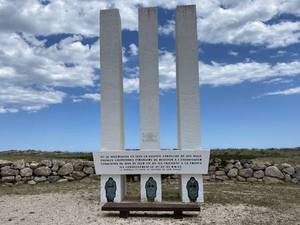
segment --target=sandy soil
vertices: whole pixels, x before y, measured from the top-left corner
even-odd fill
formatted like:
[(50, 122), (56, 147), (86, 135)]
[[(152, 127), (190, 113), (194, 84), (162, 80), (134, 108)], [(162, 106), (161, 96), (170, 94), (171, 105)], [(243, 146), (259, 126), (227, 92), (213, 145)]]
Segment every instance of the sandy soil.
[(27, 225), (45, 224), (50, 225), (81, 225), (92, 224), (90, 225), (111, 224), (115, 225), (124, 224), (150, 224), (155, 225), (162, 224), (166, 225), (171, 224), (184, 224), (188, 225), (197, 224), (286, 224), (300, 224), (300, 216), (297, 222), (297, 215), (300, 215), (300, 209), (298, 206), (290, 208), (282, 211), (274, 210), (268, 207), (258, 206), (243, 204), (214, 204), (208, 203), (204, 204), (200, 213), (192, 213), (183, 219), (175, 220), (170, 213), (159, 213), (159, 215), (152, 213), (135, 213), (127, 219), (118, 218), (117, 214), (108, 213), (101, 212), (99, 201), (95, 197), (94, 193), (81, 191), (61, 193), (45, 193), (26, 195), (11, 194), (0, 196), (0, 225), (10, 225), (14, 224)]

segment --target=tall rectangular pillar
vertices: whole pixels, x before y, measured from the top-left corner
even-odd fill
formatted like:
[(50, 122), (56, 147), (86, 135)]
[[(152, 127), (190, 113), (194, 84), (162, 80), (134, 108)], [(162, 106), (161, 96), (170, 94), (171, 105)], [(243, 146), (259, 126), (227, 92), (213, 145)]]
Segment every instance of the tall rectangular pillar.
[[(176, 9), (176, 72), (177, 94), (177, 105), (178, 147), (181, 150), (199, 150), (201, 146), (200, 145), (200, 107), (199, 84), (198, 57), (197, 31), (196, 12), (196, 7), (192, 4), (187, 6), (178, 6)], [(197, 202), (203, 202), (203, 184), (202, 175), (181, 175), (181, 196), (183, 202), (189, 202), (191, 201), (188, 195), (187, 185), (190, 180), (195, 181), (191, 178), (195, 178), (199, 186), (198, 193)]]
[[(142, 151), (152, 150), (156, 150), (160, 149), (159, 114), (159, 84), (158, 61), (158, 49), (157, 16), (157, 8), (139, 8), (138, 18), (139, 24), (139, 56), (140, 78), (140, 147)], [(146, 186), (152, 183), (156, 183), (156, 188), (157, 186), (155, 201), (161, 201), (162, 197), (161, 192), (161, 175), (141, 175), (141, 201), (147, 201), (147, 195)]]
[[(124, 132), (123, 109), (123, 82), (122, 59), (121, 27), (121, 21), (118, 9), (100, 10), (100, 48), (101, 70), (101, 137), (102, 151), (107, 151), (124, 150)], [(125, 177), (120, 175), (106, 175), (101, 177), (101, 202), (106, 202), (107, 200), (105, 186), (110, 177), (115, 183), (116, 187), (116, 191), (114, 199), (114, 202), (118, 202), (122, 201), (124, 194), (124, 187)]]

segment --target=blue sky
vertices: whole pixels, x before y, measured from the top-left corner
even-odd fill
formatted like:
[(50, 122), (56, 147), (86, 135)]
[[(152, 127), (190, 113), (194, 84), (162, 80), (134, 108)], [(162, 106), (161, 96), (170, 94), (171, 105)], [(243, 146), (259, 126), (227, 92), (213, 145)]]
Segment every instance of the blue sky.
[(99, 9), (119, 8), (122, 20), (125, 117), (125, 139), (127, 148), (139, 148), (138, 46), (137, 19), (137, 7), (142, 6), (159, 6), (159, 48), (161, 139), (161, 148), (176, 148), (176, 103), (174, 22), (176, 4), (197, 4), (199, 52), (199, 65), (201, 108), (201, 138), (203, 147), (207, 148), (248, 147), (295, 147), (300, 145), (300, 1), (296, 0), (239, 1), (235, 0), (170, 1), (146, 0), (123, 1), (117, 0), (108, 1), (52, 0), (46, 1), (30, 0), (26, 1), (6, 0), (0, 2), (0, 150), (19, 149), (63, 150), (76, 151), (95, 151), (101, 149), (100, 136), (100, 76), (101, 72), (99, 53)]

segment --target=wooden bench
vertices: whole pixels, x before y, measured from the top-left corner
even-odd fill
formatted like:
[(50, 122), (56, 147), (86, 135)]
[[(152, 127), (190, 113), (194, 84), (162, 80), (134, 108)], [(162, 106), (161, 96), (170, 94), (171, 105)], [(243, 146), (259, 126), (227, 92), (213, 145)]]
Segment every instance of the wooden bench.
[(173, 211), (174, 213), (174, 217), (177, 219), (183, 218), (183, 211), (200, 211), (200, 207), (199, 204), (195, 203), (138, 203), (140, 202), (132, 203), (128, 203), (124, 202), (120, 203), (116, 203), (108, 202), (110, 203), (105, 203), (102, 207), (102, 211), (118, 211), (120, 212), (119, 216), (122, 218), (127, 218), (129, 215), (130, 211)]

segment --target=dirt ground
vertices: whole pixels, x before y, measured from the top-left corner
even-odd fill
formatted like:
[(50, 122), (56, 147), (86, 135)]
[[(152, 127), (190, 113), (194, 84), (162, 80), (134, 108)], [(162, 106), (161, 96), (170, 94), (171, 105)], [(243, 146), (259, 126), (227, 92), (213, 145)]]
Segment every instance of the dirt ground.
[[(85, 183), (75, 182), (56, 184), (21, 185), (12, 187), (0, 186), (0, 225), (11, 225), (15, 224), (30, 225), (40, 224), (44, 225), (64, 225), (111, 224), (115, 225), (122, 224), (150, 224), (154, 225), (163, 224), (185, 224), (187, 225), (198, 224), (269, 224), (300, 225), (300, 185), (275, 185), (232, 183), (211, 183), (205, 184), (205, 203), (201, 205), (201, 213), (189, 213), (182, 219), (177, 220), (173, 219), (172, 213), (163, 212), (155, 213), (150, 213), (132, 212), (128, 219), (123, 219), (119, 218), (117, 213), (113, 213), (101, 212), (100, 207), (98, 186), (100, 181), (93, 181), (90, 183)], [(134, 198), (138, 195), (136, 190), (139, 183), (129, 184), (130, 197)], [(173, 200), (178, 194), (178, 190), (174, 189), (169, 189), (170, 196), (164, 196)], [(170, 185), (165, 184), (163, 188), (170, 187)]]

